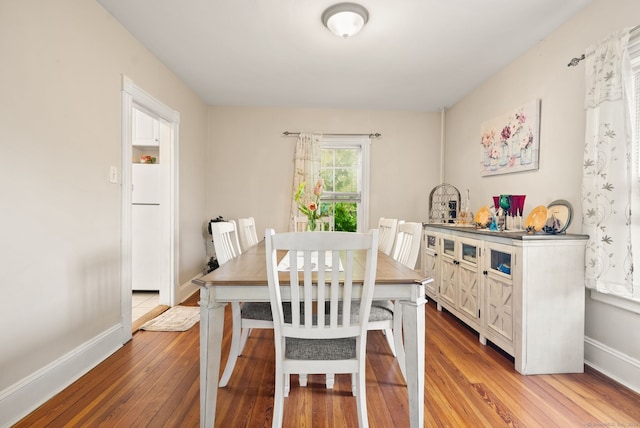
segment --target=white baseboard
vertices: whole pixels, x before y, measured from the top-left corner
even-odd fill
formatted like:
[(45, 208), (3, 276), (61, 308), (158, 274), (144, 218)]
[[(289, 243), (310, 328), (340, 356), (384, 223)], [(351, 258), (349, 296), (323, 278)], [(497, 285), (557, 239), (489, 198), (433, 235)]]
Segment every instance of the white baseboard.
[(640, 361), (609, 347), (602, 343), (585, 336), (585, 364), (640, 394)]
[(203, 273), (199, 273), (199, 274), (195, 276), (187, 282), (180, 285), (177, 291), (177, 296), (176, 301), (180, 303), (184, 302), (188, 298), (192, 295), (199, 290), (199, 286), (192, 283), (192, 280), (197, 279), (205, 275)]
[(79, 346), (70, 352), (11, 386), (0, 392), (0, 427), (8, 427), (20, 420), (89, 371), (117, 350), (122, 347), (122, 325), (118, 324)]

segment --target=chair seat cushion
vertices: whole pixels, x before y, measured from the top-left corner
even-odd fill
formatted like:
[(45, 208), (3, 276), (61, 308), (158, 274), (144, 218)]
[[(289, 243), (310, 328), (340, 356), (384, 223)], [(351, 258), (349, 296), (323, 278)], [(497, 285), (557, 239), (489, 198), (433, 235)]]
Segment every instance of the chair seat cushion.
[(245, 302), (242, 306), (241, 312), (242, 314), (242, 318), (258, 320), (273, 321), (273, 318), (271, 308), (271, 304), (267, 302), (266, 303), (260, 302)]
[[(247, 319), (267, 321), (273, 321), (271, 306), (271, 304), (267, 302), (244, 302), (241, 309), (242, 318)], [(283, 309), (285, 322), (290, 322), (291, 318), (291, 307), (290, 303), (283, 303)]]
[[(241, 308), (242, 318), (257, 320), (273, 321), (270, 303), (260, 302), (245, 302)], [(390, 300), (373, 300), (369, 318), (369, 322), (389, 320), (393, 320), (394, 303)], [(283, 303), (283, 309), (285, 318), (285, 322), (290, 322), (291, 318), (291, 308), (289, 303)], [(356, 321), (359, 314), (359, 302), (353, 302), (351, 308), (352, 320)], [(304, 310), (301, 309), (301, 313), (304, 314)]]
[(330, 339), (320, 339), (316, 340), (292, 338), (286, 338), (286, 348), (285, 357), (290, 359), (301, 360), (343, 360), (356, 358), (356, 338)]
[[(394, 303), (390, 300), (374, 300), (371, 307), (370, 311), (369, 322), (379, 321), (392, 320), (394, 312)], [(353, 302), (351, 308), (352, 320), (356, 320), (359, 313), (359, 307), (360, 307), (358, 302)]]

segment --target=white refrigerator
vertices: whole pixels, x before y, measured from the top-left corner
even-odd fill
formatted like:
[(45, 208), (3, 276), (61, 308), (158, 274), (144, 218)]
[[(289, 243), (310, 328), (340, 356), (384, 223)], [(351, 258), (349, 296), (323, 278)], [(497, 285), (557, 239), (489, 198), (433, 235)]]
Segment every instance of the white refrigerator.
[(132, 169), (132, 290), (160, 290), (161, 282), (161, 245), (160, 186), (160, 164), (141, 164), (133, 163)]

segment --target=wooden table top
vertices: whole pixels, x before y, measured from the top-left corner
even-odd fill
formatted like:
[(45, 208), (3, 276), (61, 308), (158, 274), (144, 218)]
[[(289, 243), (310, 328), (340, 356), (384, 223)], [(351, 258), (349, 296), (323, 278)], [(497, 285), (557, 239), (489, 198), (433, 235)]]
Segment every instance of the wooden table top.
[[(263, 239), (257, 245), (252, 247), (237, 257), (229, 261), (215, 270), (198, 279), (193, 280), (194, 283), (203, 286), (228, 285), (246, 285), (267, 286), (265, 243)], [(382, 252), (378, 252), (376, 279), (376, 284), (410, 284), (423, 279), (419, 272), (411, 269), (400, 263)], [(354, 253), (355, 267), (353, 282), (362, 281), (366, 256), (364, 251)], [(289, 284), (289, 272), (279, 272), (280, 284)], [(278, 252), (279, 260), (284, 256), (286, 252)]]

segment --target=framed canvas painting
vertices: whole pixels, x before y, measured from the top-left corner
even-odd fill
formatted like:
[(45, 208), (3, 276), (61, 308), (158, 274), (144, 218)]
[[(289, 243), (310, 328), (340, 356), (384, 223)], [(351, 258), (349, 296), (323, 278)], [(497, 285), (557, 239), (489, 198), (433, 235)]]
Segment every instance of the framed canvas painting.
[(486, 176), (538, 169), (539, 153), (540, 99), (536, 99), (515, 108), (512, 112), (504, 114), (481, 124), (481, 175)]

